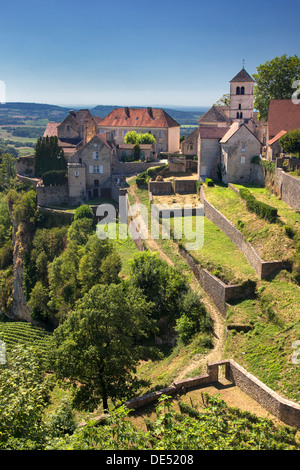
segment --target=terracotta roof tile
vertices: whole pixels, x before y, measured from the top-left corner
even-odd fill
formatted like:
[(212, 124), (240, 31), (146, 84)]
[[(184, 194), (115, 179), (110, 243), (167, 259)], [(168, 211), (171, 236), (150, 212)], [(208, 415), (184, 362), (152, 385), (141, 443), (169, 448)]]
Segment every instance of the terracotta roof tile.
[(205, 139), (222, 139), (224, 135), (228, 132), (230, 128), (228, 127), (218, 127), (214, 126), (216, 127), (200, 127), (200, 138)]
[(268, 118), (269, 134), (270, 139), (277, 135), (283, 129), (287, 131), (300, 128), (300, 104), (294, 104), (290, 98), (285, 100), (271, 100), (269, 108)]
[(281, 137), (287, 133), (287, 131), (283, 130), (281, 130), (277, 135), (270, 140), (268, 142), (269, 145), (271, 145), (275, 142)]
[(49, 122), (46, 127), (43, 137), (49, 136), (57, 136), (57, 128), (60, 124), (61, 123)]
[(181, 126), (162, 109), (154, 108), (116, 108), (105, 117), (102, 120), (98, 125), (98, 127), (143, 127), (162, 128), (177, 127)]

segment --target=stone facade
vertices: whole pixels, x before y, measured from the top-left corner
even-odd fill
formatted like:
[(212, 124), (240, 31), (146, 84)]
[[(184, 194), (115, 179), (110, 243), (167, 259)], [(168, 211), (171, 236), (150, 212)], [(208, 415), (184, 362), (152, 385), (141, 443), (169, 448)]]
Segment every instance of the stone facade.
[(101, 197), (111, 197), (111, 192), (112, 174), (111, 170), (113, 161), (116, 157), (115, 150), (104, 140), (98, 136), (95, 136), (80, 150), (70, 158), (68, 166), (68, 174), (69, 194), (70, 198), (77, 198), (78, 202), (82, 200)]
[(290, 175), (280, 168), (276, 168), (275, 177), (275, 183), (280, 198), (286, 203), (294, 210), (300, 211), (300, 178), (296, 177)]
[(222, 179), (224, 183), (247, 183), (251, 182), (251, 174), (253, 165), (252, 161), (253, 157), (260, 156), (261, 152), (261, 143), (255, 135), (244, 124), (240, 125), (237, 123), (232, 125), (230, 129), (220, 141), (221, 147), (221, 163), (223, 175)]

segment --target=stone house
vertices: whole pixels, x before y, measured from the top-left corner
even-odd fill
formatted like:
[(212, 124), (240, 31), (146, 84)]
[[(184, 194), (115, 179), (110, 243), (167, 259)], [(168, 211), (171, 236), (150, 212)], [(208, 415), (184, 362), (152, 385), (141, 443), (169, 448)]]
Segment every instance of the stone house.
[(93, 117), (88, 109), (83, 109), (75, 112), (71, 110), (66, 118), (60, 123), (48, 123), (44, 133), (44, 137), (49, 136), (56, 136), (58, 139), (58, 144), (64, 151), (66, 158), (72, 155), (79, 150), (90, 140), (97, 134), (97, 120)]
[[(199, 132), (194, 135), (200, 140), (197, 144), (198, 152), (198, 177), (201, 179), (208, 177), (215, 179), (220, 179), (220, 172), (222, 168), (226, 171), (224, 178), (230, 180), (230, 182), (241, 181), (241, 171), (246, 171), (245, 180), (248, 179), (248, 151), (250, 156), (251, 148), (253, 151), (251, 158), (261, 154), (261, 147), (266, 139), (266, 126), (265, 122), (259, 122), (257, 115), (253, 110), (254, 92), (254, 81), (244, 68), (230, 81), (230, 106), (213, 106), (198, 120), (199, 128)], [(225, 151), (222, 142), (225, 143), (224, 139), (229, 137), (231, 133), (236, 136), (233, 140), (243, 136), (243, 143), (247, 148), (247, 157), (244, 161), (245, 154), (243, 149), (243, 158), (239, 155), (239, 160), (242, 166), (233, 163), (237, 158), (235, 148), (230, 145), (229, 148), (233, 153), (233, 159), (229, 160), (230, 154)], [(235, 135), (237, 130), (242, 126), (248, 129)], [(256, 145), (251, 145), (254, 137)]]
[(221, 152), (222, 181), (227, 184), (230, 183), (246, 183), (253, 182), (254, 178), (252, 174), (255, 168), (252, 160), (255, 156), (259, 157), (261, 153), (261, 142), (250, 130), (245, 124), (235, 122), (220, 140)]
[(197, 127), (194, 131), (185, 138), (181, 143), (181, 151), (183, 155), (188, 156), (197, 156), (199, 152), (198, 150), (199, 140), (199, 128)]
[(152, 157), (156, 157), (160, 152), (169, 153), (175, 153), (179, 152), (180, 146), (180, 125), (162, 109), (152, 108), (133, 108), (125, 107), (123, 108), (116, 108), (98, 123), (98, 134), (102, 134), (107, 133), (107, 140), (112, 141), (118, 150), (118, 154), (119, 160), (126, 150), (124, 146), (124, 139), (127, 132), (134, 131), (138, 133), (149, 133), (153, 135), (156, 141), (155, 146), (152, 150)]
[(116, 151), (115, 147), (108, 143), (103, 136), (96, 135), (81, 149), (71, 156), (68, 163), (68, 179), (69, 195), (70, 201), (75, 202), (83, 201), (87, 199), (96, 198), (111, 198), (113, 164), (117, 164), (116, 159)]
[(284, 135), (285, 135), (287, 131), (283, 130), (281, 130), (278, 134), (268, 141), (267, 150), (267, 159), (270, 161), (275, 160), (279, 157), (283, 150), (279, 142), (280, 138)]

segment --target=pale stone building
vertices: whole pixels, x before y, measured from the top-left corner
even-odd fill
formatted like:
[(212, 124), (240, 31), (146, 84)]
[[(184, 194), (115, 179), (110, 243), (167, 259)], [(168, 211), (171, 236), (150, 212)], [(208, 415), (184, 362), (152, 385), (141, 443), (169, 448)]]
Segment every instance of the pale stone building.
[(193, 140), (198, 139), (197, 145), (198, 151), (198, 177), (203, 180), (208, 177), (215, 179), (223, 178), (223, 182), (230, 182), (249, 181), (250, 162), (252, 158), (261, 154), (262, 145), (266, 142), (266, 123), (258, 121), (257, 114), (253, 111), (254, 91), (254, 81), (244, 68), (230, 81), (230, 106), (212, 106), (199, 120), (198, 133), (194, 134)]
[(123, 108), (116, 108), (98, 123), (98, 134), (102, 134), (107, 133), (107, 139), (115, 144), (118, 148), (118, 156), (124, 155), (126, 151), (124, 144), (124, 139), (127, 132), (134, 131), (138, 133), (149, 133), (153, 135), (155, 139), (155, 145), (151, 152), (154, 159), (160, 152), (167, 153), (174, 153), (179, 152), (180, 146), (180, 125), (162, 109), (152, 108), (133, 108), (125, 107)]
[(250, 130), (245, 124), (235, 122), (220, 140), (221, 152), (222, 181), (227, 184), (230, 183), (249, 183), (253, 181), (253, 177), (252, 172), (255, 170), (253, 160), (254, 157), (259, 157), (261, 153), (261, 142)]

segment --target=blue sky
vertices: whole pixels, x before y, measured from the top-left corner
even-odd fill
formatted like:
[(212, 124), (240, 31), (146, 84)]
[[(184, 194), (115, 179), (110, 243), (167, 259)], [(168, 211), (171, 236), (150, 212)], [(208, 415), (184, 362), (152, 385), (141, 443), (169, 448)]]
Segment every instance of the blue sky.
[(246, 71), (255, 74), (257, 65), (283, 54), (300, 55), (299, 26), (300, 5), (295, 0), (282, 2), (275, 0), (245, 2), (237, 1), (152, 0), (147, 2), (135, 0), (96, 1), (92, 0), (54, 0), (47, 2), (40, 0), (11, 0), (1, 4), (0, 41), (0, 80), (6, 81), (7, 101), (37, 102), (53, 104), (90, 106), (100, 104), (137, 106), (142, 105), (209, 106), (229, 90), (229, 81), (240, 71), (244, 58)]

